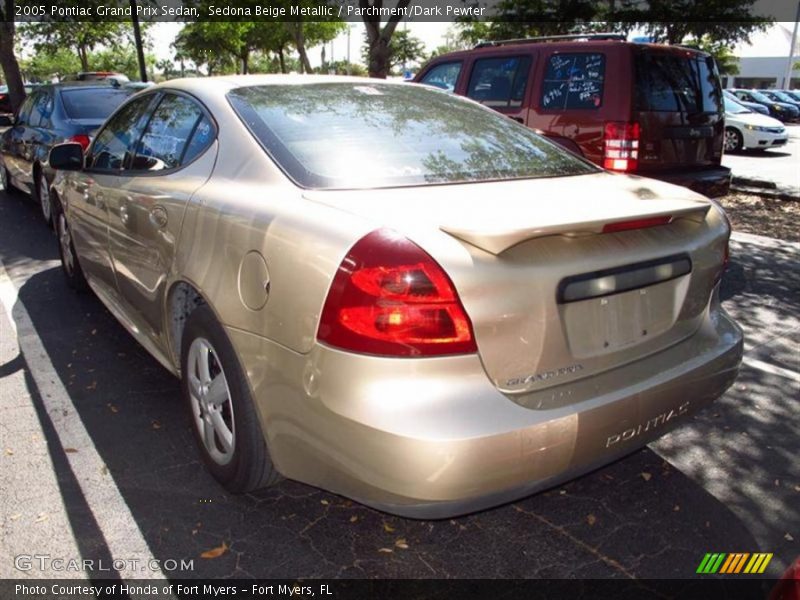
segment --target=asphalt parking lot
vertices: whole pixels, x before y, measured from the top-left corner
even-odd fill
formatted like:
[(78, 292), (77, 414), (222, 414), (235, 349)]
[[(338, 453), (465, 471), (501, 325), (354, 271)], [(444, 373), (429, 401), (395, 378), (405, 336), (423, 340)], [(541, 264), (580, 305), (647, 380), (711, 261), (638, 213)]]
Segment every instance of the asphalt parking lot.
[[(777, 577), (800, 552), (800, 463), (797, 459), (800, 418), (800, 245), (751, 236), (737, 236), (732, 246), (732, 264), (722, 284), (724, 304), (746, 331), (746, 357), (737, 383), (713, 406), (653, 446), (566, 485), (510, 505), (454, 520), (418, 521), (389, 516), (289, 480), (268, 491), (238, 497), (225, 494), (202, 467), (178, 398), (178, 382), (138, 346), (92, 294), (76, 295), (66, 288), (60, 271), (55, 236), (42, 224), (35, 205), (24, 197), (0, 192), (0, 475), (0, 578), (86, 575), (21, 564), (14, 557), (40, 554), (67, 559), (160, 561), (175, 577), (292, 577), (691, 578), (706, 552), (774, 552), (767, 573)], [(133, 568), (122, 577), (163, 576), (151, 569)]]

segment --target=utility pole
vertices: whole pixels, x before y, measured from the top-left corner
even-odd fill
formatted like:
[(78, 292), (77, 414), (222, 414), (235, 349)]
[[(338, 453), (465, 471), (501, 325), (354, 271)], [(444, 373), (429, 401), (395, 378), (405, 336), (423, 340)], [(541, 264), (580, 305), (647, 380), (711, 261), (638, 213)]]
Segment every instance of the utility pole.
[(794, 50), (797, 42), (798, 30), (798, 21), (800, 21), (800, 0), (798, 0), (797, 10), (793, 30), (790, 46), (789, 53), (785, 75), (783, 89), (791, 89), (791, 75), (793, 70), (794, 60)]
[(140, 74), (140, 78), (142, 82), (148, 82), (145, 60), (137, 9), (137, 0), (130, 0), (131, 12), (135, 43)]

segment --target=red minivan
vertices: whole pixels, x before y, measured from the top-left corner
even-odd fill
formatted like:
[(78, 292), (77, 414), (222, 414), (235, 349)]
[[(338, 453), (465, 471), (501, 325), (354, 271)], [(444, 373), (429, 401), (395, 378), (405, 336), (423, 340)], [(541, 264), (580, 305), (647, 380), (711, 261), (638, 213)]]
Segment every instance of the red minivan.
[(613, 34), (592, 34), (491, 42), (478, 45), (474, 49), (438, 56), (423, 67), (414, 81), (442, 88), (471, 98), (506, 115), (609, 170), (656, 178), (691, 188), (712, 198), (728, 194), (731, 170), (721, 165), (724, 133), (724, 110), (718, 73), (712, 56), (700, 51), (679, 46), (625, 42), (624, 36)]

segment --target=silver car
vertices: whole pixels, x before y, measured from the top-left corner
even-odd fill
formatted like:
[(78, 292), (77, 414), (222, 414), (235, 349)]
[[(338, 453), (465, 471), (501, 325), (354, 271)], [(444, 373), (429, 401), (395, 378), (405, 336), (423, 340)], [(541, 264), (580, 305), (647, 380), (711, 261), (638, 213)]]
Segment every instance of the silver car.
[(71, 287), (90, 287), (135, 339), (182, 381), (182, 394), (204, 463), (228, 491), (243, 492), (272, 484), (282, 476), (327, 489), (390, 513), (430, 519), (465, 513), (517, 499), (610, 462), (660, 436), (721, 395), (735, 379), (742, 354), (742, 332), (719, 306), (718, 285), (727, 261), (730, 227), (721, 208), (700, 195), (662, 182), (606, 172), (492, 110), (434, 88), (353, 78), (297, 76), (240, 76), (170, 81), (135, 95), (110, 117), (84, 156), (79, 145), (64, 144), (51, 151), (50, 164), (60, 170), (52, 190), (64, 273)]

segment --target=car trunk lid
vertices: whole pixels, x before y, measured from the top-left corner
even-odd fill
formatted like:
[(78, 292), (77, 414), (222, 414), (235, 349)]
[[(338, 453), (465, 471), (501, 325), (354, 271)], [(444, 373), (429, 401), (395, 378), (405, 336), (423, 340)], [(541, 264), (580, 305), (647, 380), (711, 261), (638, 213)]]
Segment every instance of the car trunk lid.
[[(447, 271), (472, 322), (479, 351), (486, 373), (499, 389), (511, 395), (548, 388), (623, 365), (677, 343), (698, 329), (723, 259), (727, 230), (723, 224), (709, 225), (709, 202), (682, 188), (642, 178), (600, 173), (592, 175), (536, 180), (399, 189), (304, 193), (307, 199), (337, 207), (369, 219), (377, 227), (393, 227), (426, 250)], [(644, 227), (615, 230), (615, 226), (640, 222)]]

